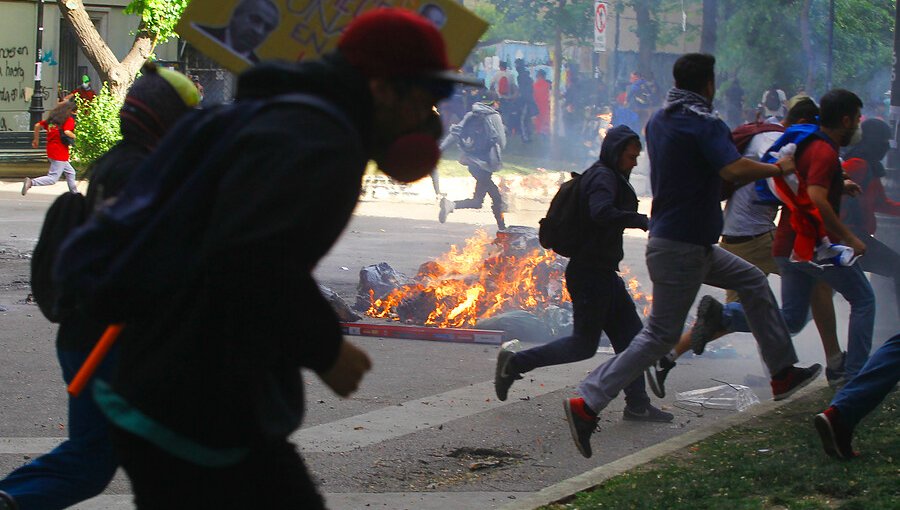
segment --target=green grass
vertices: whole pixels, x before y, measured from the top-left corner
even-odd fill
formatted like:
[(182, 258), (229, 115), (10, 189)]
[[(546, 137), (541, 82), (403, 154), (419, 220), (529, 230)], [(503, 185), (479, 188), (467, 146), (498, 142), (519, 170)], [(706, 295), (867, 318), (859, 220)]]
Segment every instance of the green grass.
[(900, 412), (900, 392), (892, 392), (879, 408), (865, 419), (857, 429), (854, 446), (863, 455), (847, 463), (826, 456), (812, 424), (812, 417), (827, 406), (832, 392), (825, 390), (744, 424), (723, 432), (682, 450), (607, 481), (590, 491), (580, 493), (569, 503), (549, 505), (546, 510), (587, 509), (850, 509), (868, 510), (900, 508)]

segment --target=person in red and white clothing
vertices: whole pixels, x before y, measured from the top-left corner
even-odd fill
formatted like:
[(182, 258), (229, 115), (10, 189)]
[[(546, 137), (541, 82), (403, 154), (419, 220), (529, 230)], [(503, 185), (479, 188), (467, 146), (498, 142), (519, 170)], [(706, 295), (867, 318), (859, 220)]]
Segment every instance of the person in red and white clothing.
[(877, 274), (893, 279), (898, 308), (900, 313), (900, 255), (876, 236), (876, 213), (900, 217), (900, 202), (892, 200), (886, 194), (880, 178), (886, 176), (882, 160), (890, 147), (889, 143), (892, 134), (889, 125), (880, 119), (867, 119), (861, 123), (862, 139), (845, 153), (843, 168), (851, 180), (861, 187), (862, 193), (855, 197), (844, 196), (841, 212), (841, 219), (855, 235), (863, 241), (867, 247), (866, 256), (859, 260), (863, 271)]
[[(34, 124), (34, 137), (32, 143), (32, 148), (38, 148), (40, 141), (39, 137), (41, 129), (47, 130), (47, 156), (50, 161), (50, 168), (46, 176), (34, 179), (25, 177), (21, 193), (25, 195), (32, 186), (42, 186), (55, 184), (60, 178), (62, 174), (65, 174), (70, 192), (77, 192), (75, 176), (75, 170), (69, 162), (69, 145), (74, 142), (75, 134), (75, 121), (72, 115), (76, 105), (71, 101), (62, 101), (49, 114), (47, 119)], [(64, 137), (68, 138), (68, 143), (64, 142)]]

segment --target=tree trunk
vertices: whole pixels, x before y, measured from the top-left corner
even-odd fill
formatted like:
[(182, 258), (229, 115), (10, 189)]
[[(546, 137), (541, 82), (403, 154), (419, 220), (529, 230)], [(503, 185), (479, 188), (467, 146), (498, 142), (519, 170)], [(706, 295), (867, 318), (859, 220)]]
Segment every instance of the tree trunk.
[(700, 53), (714, 54), (716, 45), (717, 33), (717, 22), (718, 0), (703, 0), (703, 16), (700, 49)]
[[(122, 99), (134, 80), (140, 68), (152, 52), (155, 46), (155, 37), (143, 29), (143, 23), (138, 27), (133, 44), (129, 52), (121, 62), (116, 57), (105, 41), (101, 37), (85, 9), (81, 0), (57, 0), (57, 4), (64, 19), (68, 22), (80, 44), (82, 50), (86, 57), (98, 73), (102, 81), (108, 83), (111, 92)], [(69, 5), (74, 6), (70, 10)]]
[(656, 21), (651, 18), (648, 4), (650, 0), (635, 0), (634, 5), (637, 27), (637, 33), (639, 40), (639, 48), (638, 71), (645, 75), (652, 70), (652, 57), (655, 52), (658, 33), (658, 26)]
[(811, 6), (811, 0), (803, 0), (799, 20), (801, 39), (804, 52), (806, 56), (806, 72), (805, 89), (809, 94), (813, 90), (815, 65), (815, 53), (812, 48), (809, 13)]

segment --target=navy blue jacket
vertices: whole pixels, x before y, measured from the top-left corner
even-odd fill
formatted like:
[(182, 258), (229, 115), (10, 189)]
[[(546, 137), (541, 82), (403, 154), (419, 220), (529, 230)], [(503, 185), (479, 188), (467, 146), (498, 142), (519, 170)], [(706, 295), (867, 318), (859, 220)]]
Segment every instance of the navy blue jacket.
[(621, 125), (610, 130), (602, 142), (599, 160), (585, 172), (580, 183), (583, 213), (588, 219), (585, 231), (586, 241), (578, 252), (572, 256), (572, 263), (591, 265), (606, 270), (616, 270), (624, 255), (623, 248), (623, 229), (628, 228), (647, 229), (648, 217), (637, 212), (638, 202), (635, 192), (624, 175), (616, 170), (620, 156), (629, 142), (639, 140), (638, 135), (627, 126)]

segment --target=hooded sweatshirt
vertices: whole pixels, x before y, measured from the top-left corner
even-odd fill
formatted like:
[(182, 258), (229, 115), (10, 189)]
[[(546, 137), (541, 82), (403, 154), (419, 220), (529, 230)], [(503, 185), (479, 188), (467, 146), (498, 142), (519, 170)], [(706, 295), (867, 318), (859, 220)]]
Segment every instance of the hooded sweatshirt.
[(300, 424), (305, 403), (301, 367), (323, 372), (333, 365), (343, 340), (336, 315), (320, 293), (310, 272), (337, 239), (350, 218), (360, 191), (361, 179), (371, 152), (359, 133), (371, 133), (372, 103), (364, 78), (335, 54), (320, 61), (297, 64), (263, 63), (240, 76), (237, 102), (299, 92), (320, 96), (343, 112), (357, 130), (353, 134), (330, 114), (302, 104), (273, 102), (242, 125), (226, 126), (237, 134), (222, 154), (208, 154), (209, 137), (191, 137), (197, 157), (219, 157), (210, 217), (196, 242), (200, 259), (198, 275), (183, 284), (146, 317), (128, 322), (121, 336), (119, 369), (113, 385), (97, 392), (103, 409), (114, 423), (182, 459), (205, 466), (226, 466), (240, 461), (252, 448), (287, 437)]
[(606, 270), (618, 270), (618, 265), (624, 256), (623, 247), (623, 232), (625, 228), (647, 228), (648, 220), (647, 216), (637, 212), (638, 202), (635, 192), (625, 176), (617, 170), (619, 159), (627, 145), (633, 141), (639, 141), (638, 135), (627, 126), (621, 125), (610, 130), (602, 142), (599, 160), (585, 172), (580, 185), (583, 213), (590, 221), (585, 228), (586, 241), (578, 252), (572, 256), (572, 263), (589, 265)]

